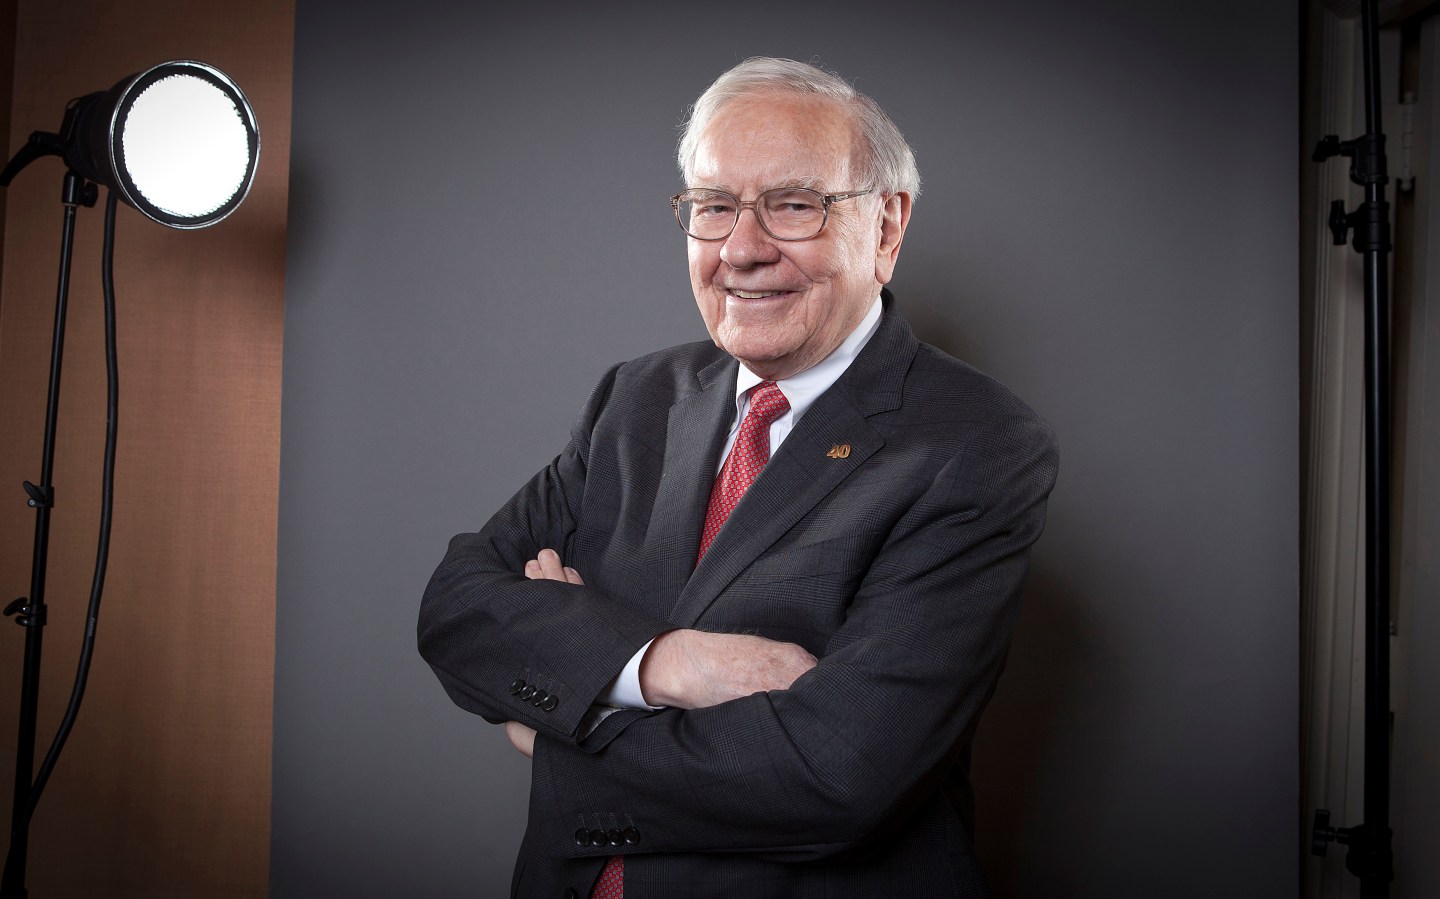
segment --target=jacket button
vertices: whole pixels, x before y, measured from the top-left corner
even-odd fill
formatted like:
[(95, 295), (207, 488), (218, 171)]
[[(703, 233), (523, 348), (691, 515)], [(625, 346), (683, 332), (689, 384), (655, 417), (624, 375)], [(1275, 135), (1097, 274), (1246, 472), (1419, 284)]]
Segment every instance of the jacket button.
[(581, 828), (575, 832), (575, 840), (577, 845), (581, 847), (589, 847), (591, 844), (590, 833), (586, 828)]
[(640, 841), (640, 834), (637, 828), (633, 827), (624, 828), (623, 836), (626, 843), (630, 845), (637, 845)]
[(540, 707), (545, 700), (549, 698), (549, 694), (542, 690), (537, 690), (530, 700), (531, 704)]
[(564, 895), (564, 899), (579, 899), (578, 893), (572, 888), (567, 888), (567, 889)]
[(552, 711), (558, 706), (559, 702), (558, 696), (551, 694), (540, 704), (540, 708), (545, 711)]
[(607, 838), (610, 845), (615, 846), (620, 846), (624, 842), (622, 832), (617, 829), (612, 829), (607, 834)]
[(526, 686), (526, 682), (522, 678), (517, 678), (510, 686), (510, 695), (518, 695), (522, 689)]
[(528, 684), (521, 689), (518, 695), (521, 700), (528, 701), (537, 691), (537, 687)]
[(590, 834), (592, 845), (599, 846), (604, 846), (607, 842), (607, 837), (605, 831), (597, 829), (591, 831)]

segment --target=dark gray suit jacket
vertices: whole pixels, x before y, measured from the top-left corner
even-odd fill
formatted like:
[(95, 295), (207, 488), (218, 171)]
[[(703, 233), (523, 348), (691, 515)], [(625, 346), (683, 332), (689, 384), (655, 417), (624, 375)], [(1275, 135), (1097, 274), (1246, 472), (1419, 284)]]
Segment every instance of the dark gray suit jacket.
[[(1053, 433), (1033, 412), (991, 378), (915, 339), (887, 291), (880, 327), (849, 370), (803, 415), (697, 565), (701, 523), (734, 404), (735, 361), (708, 342), (685, 345), (616, 366), (604, 376), (576, 422), (569, 445), (477, 533), (457, 536), (426, 590), (419, 623), (420, 649), (455, 703), (492, 721), (516, 720), (536, 729), (529, 822), (513, 882), (516, 897), (586, 896), (605, 856), (626, 854), (625, 897), (984, 896), (987, 892), (973, 855), (969, 751), (976, 724), (1003, 665), (1029, 548), (1041, 531), (1057, 460)], [(760, 693), (706, 710), (618, 711), (582, 738), (589, 706), (647, 639), (681, 627), (749, 633), (802, 645), (821, 661), (788, 690)], [(586, 580), (585, 587), (522, 577), (522, 566), (543, 547), (554, 547)]]

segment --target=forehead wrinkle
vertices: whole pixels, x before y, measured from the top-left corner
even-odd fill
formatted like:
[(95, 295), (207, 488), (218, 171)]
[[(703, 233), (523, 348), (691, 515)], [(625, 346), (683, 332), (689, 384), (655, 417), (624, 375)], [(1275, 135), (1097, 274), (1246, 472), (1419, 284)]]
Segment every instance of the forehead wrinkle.
[[(776, 178), (775, 183), (760, 187), (758, 193), (775, 189), (792, 188), (807, 188), (822, 193), (830, 189), (823, 180), (813, 175), (790, 174)], [(723, 183), (717, 184), (704, 184), (691, 186), (687, 189), (713, 190), (725, 192), (743, 200), (735, 186)]]
[(825, 181), (811, 174), (790, 173), (778, 179), (774, 187), (790, 188), (794, 187), (811, 189), (823, 192), (826, 188)]

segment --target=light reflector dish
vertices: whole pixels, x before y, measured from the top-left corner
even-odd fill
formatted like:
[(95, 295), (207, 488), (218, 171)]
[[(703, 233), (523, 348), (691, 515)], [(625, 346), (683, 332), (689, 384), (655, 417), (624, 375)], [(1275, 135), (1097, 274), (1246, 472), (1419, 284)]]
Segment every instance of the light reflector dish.
[(245, 197), (253, 181), (258, 160), (259, 138), (253, 110), (235, 82), (211, 65), (194, 61), (171, 61), (142, 72), (120, 88), (109, 123), (109, 156), (115, 186), (130, 205), (162, 224), (179, 228), (198, 228), (214, 224), (229, 215)]

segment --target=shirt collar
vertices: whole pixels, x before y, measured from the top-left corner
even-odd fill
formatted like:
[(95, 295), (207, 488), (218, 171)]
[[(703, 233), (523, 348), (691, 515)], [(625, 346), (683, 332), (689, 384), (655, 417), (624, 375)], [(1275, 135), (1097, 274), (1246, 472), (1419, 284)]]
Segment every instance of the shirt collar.
[[(878, 294), (863, 319), (838, 347), (819, 363), (793, 376), (776, 382), (790, 404), (789, 420), (798, 421), (813, 402), (834, 384), (853, 362), (878, 328), (882, 310), (882, 303)], [(736, 384), (736, 406), (738, 412), (745, 402), (747, 392), (765, 379), (750, 371), (742, 362), (739, 368)]]

